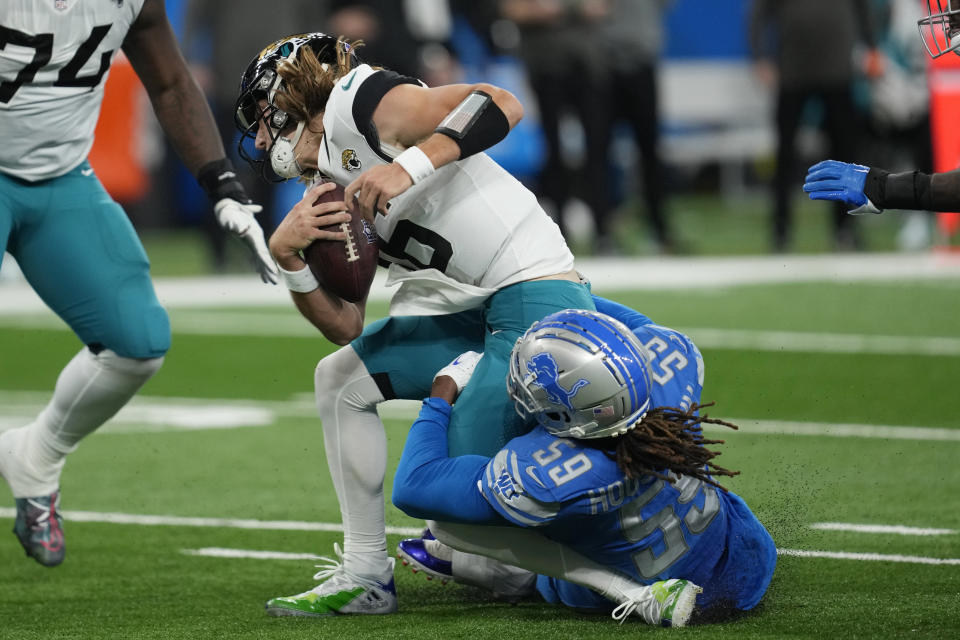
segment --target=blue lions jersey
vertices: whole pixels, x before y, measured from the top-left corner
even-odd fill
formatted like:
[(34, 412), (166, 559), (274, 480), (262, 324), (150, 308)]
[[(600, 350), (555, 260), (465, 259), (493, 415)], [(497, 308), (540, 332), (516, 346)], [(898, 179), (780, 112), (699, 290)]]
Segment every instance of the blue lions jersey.
[[(776, 549), (767, 531), (739, 497), (691, 477), (670, 475), (671, 483), (652, 476), (629, 480), (606, 453), (571, 439), (555, 437), (541, 426), (508, 442), (492, 459), (480, 455), (448, 457), (447, 426), (452, 408), (440, 399), (426, 399), (419, 419), (412, 427), (396, 474), (393, 502), (411, 516), (463, 523), (494, 524), (501, 518), (521, 527), (537, 527), (544, 535), (575, 550), (586, 557), (647, 584), (667, 578), (687, 578), (705, 589), (697, 604), (702, 607), (724, 605), (747, 611), (759, 602), (771, 580), (776, 560)], [(649, 354), (652, 406), (688, 409), (700, 400), (704, 371), (699, 351), (685, 334), (654, 324), (648, 317), (616, 303), (594, 296), (597, 310), (623, 322), (638, 336)], [(543, 597), (579, 608), (596, 608), (611, 604), (587, 588), (552, 578), (552, 595), (538, 582)]]
[[(775, 553), (770, 537), (738, 497), (691, 477), (671, 475), (672, 483), (651, 476), (629, 480), (606, 453), (569, 439), (558, 438), (539, 426), (526, 435), (511, 440), (487, 465), (478, 487), (491, 506), (505, 519), (520, 526), (539, 528), (547, 536), (574, 549), (585, 556), (646, 583), (673, 577), (687, 578), (702, 586), (715, 585), (704, 594), (732, 598), (736, 607), (748, 610), (760, 600), (772, 575)], [(652, 406), (688, 408), (700, 399), (703, 381), (703, 362), (698, 350), (684, 334), (653, 324), (640, 313), (631, 318), (618, 313), (617, 317), (628, 324), (651, 354)], [(731, 544), (742, 546), (744, 541), (761, 551), (762, 562), (749, 558), (753, 568), (735, 567), (726, 556)]]

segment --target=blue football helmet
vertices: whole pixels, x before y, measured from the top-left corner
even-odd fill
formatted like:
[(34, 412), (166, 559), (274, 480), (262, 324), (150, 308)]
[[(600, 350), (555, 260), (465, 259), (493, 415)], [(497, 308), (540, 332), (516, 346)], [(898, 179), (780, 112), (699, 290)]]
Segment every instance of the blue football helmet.
[(651, 405), (649, 357), (644, 347), (630, 329), (616, 319), (595, 311), (569, 309), (552, 314), (537, 322), (518, 340), (510, 354), (508, 392), (521, 416), (531, 416), (554, 436), (586, 439), (622, 435), (635, 426), (645, 415)]
[(922, 40), (931, 58), (937, 58), (949, 52), (960, 53), (960, 0), (927, 0), (927, 16), (918, 21), (918, 26)]

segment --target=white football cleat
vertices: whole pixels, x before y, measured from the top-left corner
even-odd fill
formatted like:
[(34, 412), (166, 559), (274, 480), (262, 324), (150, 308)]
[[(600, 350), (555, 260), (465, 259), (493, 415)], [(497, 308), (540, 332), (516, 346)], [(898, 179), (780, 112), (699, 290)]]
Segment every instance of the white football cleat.
[(696, 596), (704, 590), (689, 580), (669, 579), (627, 591), (624, 595), (626, 599), (612, 611), (612, 618), (622, 624), (629, 615), (636, 613), (650, 625), (669, 627), (684, 627), (692, 615), (696, 602)]
[(314, 575), (314, 580), (326, 580), (313, 589), (293, 596), (273, 598), (266, 603), (266, 612), (272, 616), (293, 616), (318, 617), (345, 614), (388, 614), (397, 611), (397, 598), (393, 575), (394, 560), (389, 558), (389, 570), (376, 579), (358, 576), (347, 571), (342, 563), (343, 555), (339, 544), (335, 543), (334, 548), (337, 560), (326, 557), (318, 558), (325, 563), (316, 566), (321, 570)]

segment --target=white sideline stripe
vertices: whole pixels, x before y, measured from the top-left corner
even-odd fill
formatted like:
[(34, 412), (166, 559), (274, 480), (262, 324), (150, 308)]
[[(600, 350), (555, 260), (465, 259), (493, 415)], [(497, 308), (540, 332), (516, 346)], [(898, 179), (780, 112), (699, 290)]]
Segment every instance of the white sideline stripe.
[(960, 565), (960, 558), (937, 558), (891, 554), (842, 552), (807, 550), (777, 549), (777, 553), (781, 556), (851, 560), (906, 563), (932, 565)]
[[(171, 526), (248, 529), (259, 530), (343, 532), (342, 524), (298, 521), (266, 521), (251, 519), (214, 518), (206, 517), (187, 517), (152, 515), (143, 515), (103, 512), (77, 511), (63, 511), (62, 515), (67, 521), (116, 524), (125, 524), (145, 526)], [(385, 533), (400, 535), (420, 535), (423, 528), (393, 527), (388, 526)], [(0, 508), (0, 518), (15, 518), (17, 511), (13, 508)]]
[(899, 525), (875, 525), (831, 522), (812, 523), (809, 528), (817, 530), (840, 531), (863, 533), (888, 534), (920, 536), (927, 536), (948, 535), (958, 533), (958, 530), (938, 528), (924, 528)]
[[(677, 327), (690, 336), (701, 349), (724, 350), (749, 350), (782, 352), (898, 355), (917, 355), (939, 357), (960, 357), (960, 338), (941, 336), (908, 336), (729, 329)], [(273, 336), (315, 337), (320, 335), (313, 326), (294, 313), (254, 313), (232, 314), (214, 311), (189, 311), (179, 310), (171, 312), (172, 322), (176, 333), (194, 335)], [(51, 314), (39, 315), (5, 316), (0, 312), (0, 327), (64, 331), (69, 329), (60, 319)]]
[[(597, 291), (687, 289), (793, 282), (852, 282), (930, 280), (954, 280), (960, 277), (960, 261), (953, 256), (930, 253), (917, 254), (891, 253), (720, 257), (669, 257), (577, 259), (576, 268), (588, 277)], [(156, 278), (154, 282), (160, 302), (167, 308), (194, 308), (239, 307), (247, 305), (289, 307), (290, 301), (285, 287), (264, 285), (252, 274), (247, 275), (180, 278)], [(14, 315), (45, 310), (44, 304), (26, 282), (3, 282), (0, 315)], [(387, 271), (379, 268), (370, 291), (370, 300), (386, 301), (394, 291), (384, 286)]]
[[(876, 561), (934, 565), (960, 565), (960, 558), (936, 558), (890, 554), (842, 552), (807, 550), (777, 549), (777, 554), (781, 556), (869, 561)], [(292, 560), (312, 560), (318, 557), (312, 554), (249, 550), (211, 547), (196, 549), (182, 549), (181, 552), (187, 555), (237, 559)]]

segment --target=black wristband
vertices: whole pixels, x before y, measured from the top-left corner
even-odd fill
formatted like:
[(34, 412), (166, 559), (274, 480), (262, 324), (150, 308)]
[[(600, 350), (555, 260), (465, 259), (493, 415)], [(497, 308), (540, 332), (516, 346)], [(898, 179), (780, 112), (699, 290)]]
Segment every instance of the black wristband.
[(222, 159), (210, 162), (202, 166), (197, 173), (197, 180), (211, 201), (215, 203), (224, 198), (231, 198), (241, 203), (248, 204), (252, 201), (247, 195), (243, 186), (238, 179), (232, 163), (227, 157)]
[[(434, 131), (443, 134), (454, 140), (460, 148), (460, 159), (482, 152), (498, 143), (506, 137), (510, 130), (509, 122), (503, 112), (487, 93), (480, 91), (473, 91)], [(486, 99), (474, 111), (470, 102), (478, 96)], [(456, 120), (458, 116), (467, 120), (458, 124), (450, 121)]]
[[(881, 185), (881, 200), (882, 204), (872, 200), (876, 206), (883, 208), (918, 210), (934, 210), (931, 188), (931, 175), (917, 171), (885, 175)], [(865, 194), (870, 197), (869, 193), (865, 190)]]

